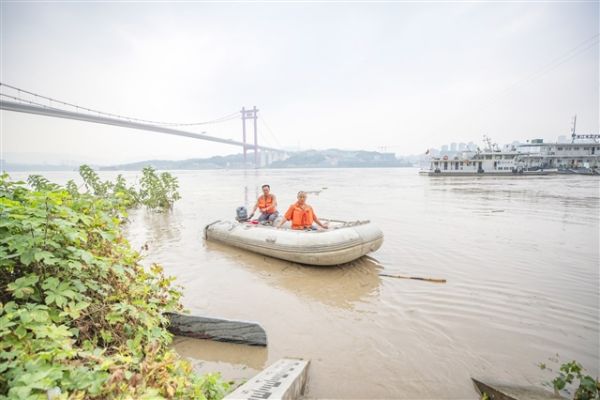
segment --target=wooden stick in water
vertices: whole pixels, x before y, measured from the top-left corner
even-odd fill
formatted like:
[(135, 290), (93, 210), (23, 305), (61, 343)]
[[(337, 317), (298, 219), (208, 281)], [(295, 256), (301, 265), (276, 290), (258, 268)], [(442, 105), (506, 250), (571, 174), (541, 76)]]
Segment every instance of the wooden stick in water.
[(446, 283), (446, 279), (427, 278), (398, 275), (394, 275), (382, 273), (378, 273), (379, 276), (396, 278), (401, 279), (408, 279), (425, 281), (437, 283)]

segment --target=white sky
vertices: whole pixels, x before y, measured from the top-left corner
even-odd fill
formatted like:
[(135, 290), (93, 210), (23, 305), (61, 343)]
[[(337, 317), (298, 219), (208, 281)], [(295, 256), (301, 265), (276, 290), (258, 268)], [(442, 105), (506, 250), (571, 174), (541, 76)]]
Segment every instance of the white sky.
[[(330, 3), (326, 4), (276, 3), (22, 3), (2, 1), (0, 81), (55, 98), (114, 113), (149, 119), (183, 122), (210, 120), (255, 105), (275, 134), (277, 143), (259, 123), (259, 141), (268, 145), (377, 150), (383, 146), (399, 154), (420, 153), (449, 142), (480, 142), (484, 133), (501, 143), (540, 137), (550, 140), (569, 132), (572, 114), (578, 113), (577, 132), (599, 133), (599, 44), (599, 6), (598, 2), (524, 3)], [(2, 156), (12, 161), (32, 162), (81, 161), (108, 164), (156, 158), (178, 159), (237, 153), (240, 148), (166, 135), (2, 111), (1, 116)], [(209, 134), (241, 141), (241, 121), (204, 127)]]

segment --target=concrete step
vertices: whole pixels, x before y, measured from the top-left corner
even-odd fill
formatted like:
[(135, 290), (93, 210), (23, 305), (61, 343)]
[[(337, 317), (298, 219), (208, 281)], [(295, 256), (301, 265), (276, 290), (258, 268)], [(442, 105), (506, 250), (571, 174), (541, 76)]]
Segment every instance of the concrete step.
[(305, 360), (289, 358), (285, 358), (279, 360), (239, 387), (225, 398), (227, 400), (249, 400), (272, 399), (294, 400), (300, 398), (304, 393), (305, 388), (308, 376), (308, 371), (309, 361)]
[(476, 388), (482, 396), (485, 392), (490, 400), (547, 400), (554, 399), (567, 400), (562, 397), (538, 387), (530, 386), (525, 386), (509, 385), (501, 383), (497, 383), (486, 379), (485, 382), (479, 379), (471, 378)]

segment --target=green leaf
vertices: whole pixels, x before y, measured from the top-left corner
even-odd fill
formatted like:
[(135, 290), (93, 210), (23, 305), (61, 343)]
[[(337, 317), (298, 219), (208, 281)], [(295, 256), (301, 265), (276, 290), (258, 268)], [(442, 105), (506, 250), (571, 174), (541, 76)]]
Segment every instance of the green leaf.
[(48, 258), (53, 258), (53, 254), (47, 251), (43, 250), (44, 251), (39, 251), (34, 254), (34, 258), (36, 261), (40, 261), (45, 259)]
[(14, 282), (7, 285), (8, 290), (13, 292), (14, 297), (19, 299), (23, 299), (27, 298), (32, 295), (35, 291), (33, 286), (38, 282), (39, 278), (36, 274), (31, 274), (17, 279)]
[(21, 325), (19, 325), (14, 331), (18, 338), (19, 337), (21, 339), (25, 337), (27, 334), (27, 330)]
[(14, 386), (16, 387), (11, 387), (8, 392), (9, 396), (9, 399), (28, 399), (30, 394), (32, 390), (32, 388), (28, 386)]
[(53, 277), (50, 277), (46, 279), (42, 285), (42, 288), (46, 290), (55, 290), (58, 286), (60, 282), (57, 278)]
[(34, 321), (42, 323), (47, 322), (49, 318), (49, 316), (48, 312), (44, 310), (37, 309), (32, 311), (31, 311), (30, 315)]
[(563, 374), (563, 376), (556, 377), (552, 382), (555, 389), (560, 390), (564, 389), (566, 385), (566, 381)]
[(34, 258), (34, 254), (35, 254), (33, 250), (30, 249), (23, 252), (20, 257), (20, 262), (26, 266), (28, 266), (33, 262)]
[(596, 393), (597, 389), (597, 383), (595, 379), (590, 376), (584, 376), (580, 381), (580, 387), (584, 388), (587, 391), (591, 393)]

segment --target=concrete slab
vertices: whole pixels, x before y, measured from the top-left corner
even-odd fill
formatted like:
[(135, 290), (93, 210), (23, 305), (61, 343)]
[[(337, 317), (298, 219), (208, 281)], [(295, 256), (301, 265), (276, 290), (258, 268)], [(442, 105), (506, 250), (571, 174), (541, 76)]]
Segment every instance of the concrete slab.
[(304, 392), (308, 376), (308, 371), (309, 361), (289, 358), (285, 358), (278, 361), (239, 387), (225, 398), (227, 400), (253, 400), (276, 399), (290, 400), (299, 399)]
[(231, 320), (216, 318), (186, 315), (175, 313), (167, 313), (170, 321), (169, 331), (176, 335), (204, 339), (259, 346), (267, 346), (267, 338), (265, 330), (257, 322)]
[(561, 399), (565, 400), (562, 396), (557, 396), (552, 392), (533, 386), (521, 386), (490, 382), (487, 379), (485, 383), (480, 380), (471, 378), (480, 394), (486, 393), (491, 400), (538, 400)]

